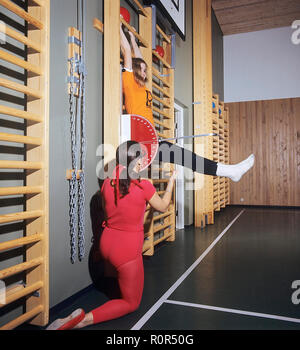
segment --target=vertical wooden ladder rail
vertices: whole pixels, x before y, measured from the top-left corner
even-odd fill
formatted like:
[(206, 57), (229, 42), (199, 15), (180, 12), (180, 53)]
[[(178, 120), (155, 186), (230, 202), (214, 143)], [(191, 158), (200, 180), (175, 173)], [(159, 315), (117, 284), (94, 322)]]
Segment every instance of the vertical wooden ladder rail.
[[(208, 133), (212, 132), (213, 125), (211, 109), (212, 105), (212, 44), (211, 21), (211, 0), (193, 0), (193, 65), (194, 87), (194, 134)], [(195, 189), (194, 193), (195, 213), (194, 223), (196, 227), (204, 227), (207, 223), (211, 225), (214, 221), (213, 188), (213, 177), (195, 173)], [(211, 137), (204, 138), (194, 138), (194, 151), (205, 158), (213, 159), (213, 141)]]
[[(143, 58), (147, 65), (147, 69), (148, 77), (152, 77), (152, 29), (152, 7), (148, 7), (142, 9), (139, 15), (139, 31), (140, 35), (145, 41), (148, 44), (140, 47)], [(148, 204), (145, 219), (145, 223), (144, 227), (145, 233), (145, 238), (143, 248), (143, 254), (150, 256), (154, 254), (154, 230), (153, 211)], [(147, 85), (147, 89), (152, 92), (152, 79), (148, 79)], [(141, 4), (137, 0), (135, 2), (140, 10), (142, 8)]]
[[(172, 41), (171, 36), (167, 35), (158, 25), (156, 26), (157, 34), (161, 36), (162, 44), (165, 54), (164, 58), (162, 59), (163, 71), (163, 75), (165, 75), (170, 86), (168, 87), (169, 96), (164, 98), (162, 95), (163, 100), (167, 102), (162, 104), (164, 112), (169, 115), (169, 119), (166, 119), (167, 133), (166, 133), (169, 138), (175, 137), (175, 126), (174, 95), (174, 83), (175, 67), (171, 67), (172, 59)], [(166, 239), (166, 241), (175, 241), (176, 221), (176, 208), (175, 189), (174, 185), (172, 203), (169, 208), (167, 213), (159, 215), (163, 218), (163, 225), (170, 225), (165, 229), (164, 236)], [(173, 165), (169, 165), (170, 170), (174, 170), (175, 166)], [(175, 141), (170, 142), (175, 144)]]
[(26, 279), (23, 286), (13, 286), (6, 290), (6, 302), (3, 306), (25, 297), (26, 301), (25, 312), (20, 316), (12, 320), (0, 328), (2, 330), (12, 329), (29, 320), (32, 324), (43, 326), (48, 323), (49, 313), (49, 252), (48, 232), (49, 226), (49, 216), (48, 212), (49, 188), (48, 180), (49, 168), (49, 74), (49, 37), (50, 15), (50, 0), (28, 0), (28, 11), (24, 10), (10, 0), (0, 0), (0, 4), (13, 13), (17, 15), (28, 23), (28, 33), (26, 37), (7, 26), (6, 35), (27, 46), (27, 60), (22, 60), (1, 50), (1, 58), (6, 61), (22, 68), (27, 71), (27, 85), (22, 85), (3, 78), (0, 79), (0, 86), (24, 93), (27, 97), (27, 109), (23, 111), (1, 105), (0, 112), (6, 115), (21, 118), (27, 121), (26, 136), (0, 133), (0, 140), (8, 142), (18, 142), (28, 146), (26, 152), (26, 161), (0, 161), (0, 169), (26, 169), (26, 186), (1, 188), (0, 196), (24, 194), (26, 198), (26, 211), (12, 214), (0, 215), (0, 224), (11, 222), (26, 220), (26, 233), (24, 237), (0, 243), (0, 252), (17, 247), (24, 247), (25, 261), (21, 264), (15, 265), (0, 271), (0, 280), (22, 272), (26, 272)]
[[(159, 43), (163, 48), (165, 54), (162, 58), (155, 50), (152, 50), (152, 66), (153, 80), (152, 84), (153, 100), (153, 105), (154, 121), (158, 129), (161, 129), (158, 133), (159, 137), (166, 138), (174, 137), (174, 68), (171, 67), (172, 57), (172, 44), (171, 37), (164, 33), (164, 31), (156, 24), (156, 35), (159, 39)], [(164, 241), (175, 241), (175, 221), (176, 217), (175, 198), (175, 190), (174, 188), (172, 202), (167, 212), (162, 214), (156, 213), (153, 217), (153, 224), (154, 246)], [(174, 165), (168, 164), (159, 164), (159, 179), (153, 179), (154, 185), (159, 186), (159, 194), (163, 196), (169, 179), (164, 176), (164, 169), (170, 170), (174, 169)]]

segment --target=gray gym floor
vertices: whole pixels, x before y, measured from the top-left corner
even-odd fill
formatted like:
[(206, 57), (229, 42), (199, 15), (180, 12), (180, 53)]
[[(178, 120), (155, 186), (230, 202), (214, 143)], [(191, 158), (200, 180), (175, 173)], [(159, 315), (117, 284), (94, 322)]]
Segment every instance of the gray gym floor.
[[(300, 209), (254, 208), (230, 206), (215, 214), (215, 224), (206, 226), (205, 229), (190, 227), (177, 231), (175, 242), (166, 242), (156, 247), (154, 256), (144, 258), (145, 278), (144, 292), (140, 308), (133, 313), (121, 318), (84, 328), (88, 330), (207, 330), (300, 330), (300, 296), (292, 286), (293, 281), (300, 280)], [(72, 301), (64, 303), (60, 309), (55, 308), (50, 315), (51, 321), (59, 317), (65, 317), (76, 308), (81, 307), (87, 312), (108, 300), (104, 293), (95, 287), (91, 287)]]

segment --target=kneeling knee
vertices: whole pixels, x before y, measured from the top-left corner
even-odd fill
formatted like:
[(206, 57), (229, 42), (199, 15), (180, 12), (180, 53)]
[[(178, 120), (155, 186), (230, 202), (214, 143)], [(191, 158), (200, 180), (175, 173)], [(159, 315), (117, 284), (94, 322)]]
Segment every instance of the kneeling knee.
[(133, 312), (137, 310), (138, 309), (140, 305), (140, 301), (138, 302), (134, 302), (129, 304), (129, 312)]

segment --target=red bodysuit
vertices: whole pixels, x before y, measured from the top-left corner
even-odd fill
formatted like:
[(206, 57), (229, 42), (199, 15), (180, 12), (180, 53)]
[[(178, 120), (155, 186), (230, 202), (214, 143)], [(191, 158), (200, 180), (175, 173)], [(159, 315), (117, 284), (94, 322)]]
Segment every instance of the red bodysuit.
[(118, 273), (118, 280), (122, 298), (110, 300), (96, 309), (92, 310), (94, 323), (98, 323), (120, 317), (137, 309), (140, 303), (142, 295), (144, 283), (144, 274), (142, 252), (144, 237), (144, 215), (147, 201), (151, 199), (155, 192), (155, 187), (147, 180), (142, 180), (137, 184), (131, 182), (128, 194), (123, 197), (119, 198), (116, 206), (115, 199), (114, 188), (111, 184), (111, 179), (106, 179), (103, 184), (101, 192), (104, 199), (106, 216), (106, 224), (100, 240), (100, 251), (103, 257), (111, 263), (116, 269)]

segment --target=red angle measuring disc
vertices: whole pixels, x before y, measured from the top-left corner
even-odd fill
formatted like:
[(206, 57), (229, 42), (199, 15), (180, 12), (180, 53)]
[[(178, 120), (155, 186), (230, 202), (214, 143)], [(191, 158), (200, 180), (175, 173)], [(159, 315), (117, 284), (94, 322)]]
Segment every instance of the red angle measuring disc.
[(156, 156), (159, 147), (158, 138), (156, 131), (152, 124), (145, 118), (141, 116), (132, 114), (130, 115), (121, 115), (121, 136), (122, 142), (130, 140), (134, 141), (139, 142), (142, 148), (142, 160), (141, 171), (145, 169), (152, 163)]

